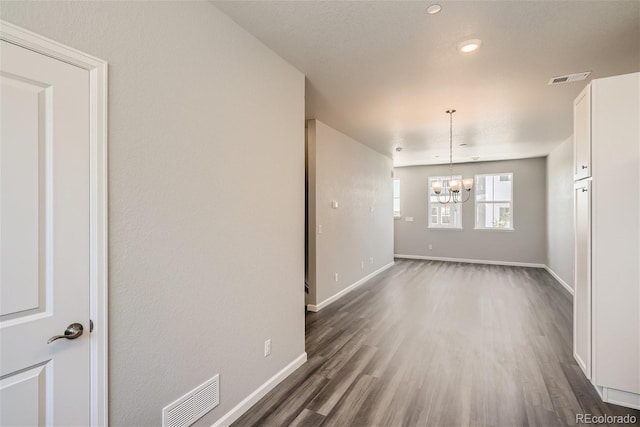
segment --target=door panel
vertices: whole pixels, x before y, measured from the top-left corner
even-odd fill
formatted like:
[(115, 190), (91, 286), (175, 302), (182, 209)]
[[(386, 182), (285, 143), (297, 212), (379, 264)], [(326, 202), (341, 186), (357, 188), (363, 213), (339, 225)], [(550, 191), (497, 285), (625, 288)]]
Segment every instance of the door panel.
[(587, 378), (591, 379), (591, 255), (591, 181), (583, 180), (575, 184), (574, 189), (575, 238), (576, 242), (575, 251), (574, 328), (574, 356)]
[[(0, 118), (0, 306), (0, 387), (2, 398), (2, 425), (89, 425), (89, 223), (90, 217), (89, 206), (89, 73), (85, 70), (2, 40), (0, 80), (1, 113)], [(70, 323), (84, 324), (84, 334), (75, 340), (62, 339), (46, 344), (49, 338), (63, 333)]]
[(44, 239), (39, 238), (46, 233), (45, 192), (41, 180), (45, 176), (39, 172), (47, 167), (40, 159), (45, 152), (45, 143), (47, 136), (46, 116), (52, 116), (47, 107), (47, 94), (51, 91), (36, 82), (26, 82), (14, 76), (4, 74), (0, 76), (0, 81), (2, 92), (2, 129), (0, 198), (2, 230), (1, 266), (0, 313), (3, 319), (28, 316), (35, 311), (43, 311), (45, 304), (45, 296), (44, 275), (40, 275), (40, 261), (46, 266), (46, 254), (44, 250)]
[(0, 380), (0, 425), (7, 426), (34, 426), (46, 425), (47, 413), (52, 411), (51, 400), (47, 394), (47, 381), (50, 381), (51, 361), (43, 365), (36, 366), (9, 376)]
[(591, 85), (587, 85), (583, 91), (578, 96), (574, 102), (574, 180), (579, 180), (591, 176)]

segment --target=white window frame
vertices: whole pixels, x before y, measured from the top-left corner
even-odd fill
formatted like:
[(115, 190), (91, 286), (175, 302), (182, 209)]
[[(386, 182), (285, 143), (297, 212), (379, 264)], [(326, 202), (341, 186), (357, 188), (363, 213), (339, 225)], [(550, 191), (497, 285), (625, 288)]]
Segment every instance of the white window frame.
[[(396, 198), (398, 201), (398, 205), (400, 208), (400, 197), (401, 193), (400, 184), (400, 179), (398, 178), (394, 178), (393, 181), (393, 217), (396, 218), (401, 218), (401, 208), (397, 212), (395, 209), (395, 204)], [(397, 196), (395, 190), (396, 181), (398, 184), (398, 191)]]
[[(437, 201), (432, 201), (432, 197), (437, 196), (433, 190), (432, 185), (433, 181), (439, 181), (443, 182), (443, 190), (440, 197), (444, 200), (447, 196), (448, 186), (447, 184), (451, 179), (461, 181), (462, 175), (448, 176), (429, 176), (428, 179), (428, 223), (428, 228), (434, 230), (460, 230), (463, 228), (462, 217), (462, 203), (455, 203), (451, 202), (446, 204), (442, 204)], [(443, 217), (443, 208), (447, 207), (451, 208), (451, 212), (449, 216), (457, 215), (459, 219), (458, 223), (453, 226), (449, 225), (443, 225), (442, 221)], [(435, 214), (438, 219), (438, 224), (432, 224), (432, 218)], [(436, 213), (433, 212), (434, 209), (438, 209)]]
[[(510, 200), (487, 200), (479, 201), (476, 192), (474, 192), (474, 230), (499, 231), (515, 231), (514, 224), (515, 217), (514, 213), (513, 190), (514, 184), (513, 173), (509, 172), (509, 173), (503, 172), (505, 173), (497, 173), (479, 174), (475, 175), (475, 188), (478, 189), (479, 178), (489, 176), (510, 176), (511, 185)], [(477, 215), (478, 205), (497, 204), (500, 203), (508, 203), (511, 214), (511, 227), (505, 228), (479, 226), (477, 221), (478, 213)]]

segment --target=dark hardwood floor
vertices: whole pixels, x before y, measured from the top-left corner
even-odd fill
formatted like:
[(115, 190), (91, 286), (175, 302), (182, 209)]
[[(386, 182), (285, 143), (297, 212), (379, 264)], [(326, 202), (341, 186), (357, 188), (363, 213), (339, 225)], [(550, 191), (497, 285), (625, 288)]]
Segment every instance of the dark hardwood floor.
[(306, 319), (306, 347), (308, 361), (267, 395), (233, 425), (240, 426), (266, 425), (341, 426), (460, 426), (475, 425), (498, 426), (541, 426), (574, 425), (578, 413), (640, 416), (640, 411), (602, 403), (572, 357), (572, 303), (569, 294), (543, 269), (422, 261), (396, 260), (396, 265), (318, 313), (309, 313)]

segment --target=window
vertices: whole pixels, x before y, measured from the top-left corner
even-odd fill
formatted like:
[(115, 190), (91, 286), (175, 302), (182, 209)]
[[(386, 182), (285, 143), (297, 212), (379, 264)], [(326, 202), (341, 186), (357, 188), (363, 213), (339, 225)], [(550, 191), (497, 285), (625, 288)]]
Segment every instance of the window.
[(500, 174), (476, 175), (475, 180), (475, 208), (476, 214), (475, 229), (496, 229), (513, 230), (513, 211), (512, 207), (513, 177), (511, 173)]
[(398, 179), (394, 179), (393, 182), (393, 216), (395, 217), (399, 217), (401, 216), (400, 207), (400, 180)]
[[(444, 201), (449, 197), (449, 186), (450, 176), (435, 176), (429, 178), (428, 182), (429, 188), (429, 224), (429, 228), (440, 229), (462, 229), (462, 216), (461, 203), (454, 203), (442, 204), (438, 202), (438, 198), (432, 188), (432, 183), (438, 181), (443, 182), (443, 187), (439, 198)], [(462, 176), (453, 176), (453, 180), (461, 180)]]

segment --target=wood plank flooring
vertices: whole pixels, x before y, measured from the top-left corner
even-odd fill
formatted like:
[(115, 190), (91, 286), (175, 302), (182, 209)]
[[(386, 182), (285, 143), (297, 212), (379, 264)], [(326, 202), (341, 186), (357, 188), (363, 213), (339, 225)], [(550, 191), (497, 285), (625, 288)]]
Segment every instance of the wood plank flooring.
[(640, 411), (602, 403), (572, 357), (572, 303), (569, 294), (543, 269), (426, 261), (396, 260), (396, 265), (318, 313), (309, 313), (306, 319), (306, 347), (308, 361), (236, 421), (235, 426), (539, 426), (574, 425), (577, 413), (616, 415), (633, 414), (640, 420)]

